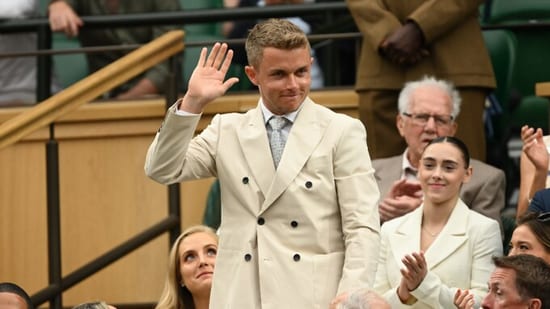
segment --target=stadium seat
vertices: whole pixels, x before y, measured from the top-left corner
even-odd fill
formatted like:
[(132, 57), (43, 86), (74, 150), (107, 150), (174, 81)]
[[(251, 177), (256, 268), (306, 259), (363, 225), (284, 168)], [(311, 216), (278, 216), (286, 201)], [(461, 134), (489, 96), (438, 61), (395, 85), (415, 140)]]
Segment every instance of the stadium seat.
[[(517, 51), (515, 69), (512, 87), (518, 90), (521, 97), (510, 119), (512, 128), (518, 132), (520, 127), (525, 124), (542, 128), (548, 135), (548, 99), (535, 96), (535, 84), (539, 82), (550, 81), (550, 57), (546, 56), (550, 48), (550, 28), (546, 27), (512, 28), (517, 40)], [(544, 0), (524, 0), (520, 1), (508, 0), (492, 0), (489, 17), (487, 21), (487, 25), (503, 26), (517, 24), (531, 24), (550, 21), (550, 1)]]
[(512, 128), (510, 123), (517, 101), (513, 88), (514, 77), (516, 68), (517, 50), (517, 44), (515, 36), (512, 31), (504, 30), (484, 30), (483, 35), (485, 43), (489, 52), (497, 84), (497, 88), (490, 96), (490, 105), (486, 110), (486, 117), (485, 121), (487, 129), (486, 140), (487, 138), (487, 162), (492, 165), (500, 168), (505, 172), (507, 180), (506, 196), (508, 200), (518, 179), (518, 171), (515, 162), (510, 158), (508, 150), (508, 143), (512, 133)]
[(502, 141), (507, 138), (511, 115), (514, 108), (511, 95), (513, 94), (513, 80), (515, 72), (515, 67), (517, 55), (517, 42), (515, 36), (511, 31), (505, 30), (484, 30), (483, 35), (485, 43), (489, 52), (497, 84), (491, 104), (498, 104), (498, 106), (493, 106), (496, 110), (491, 119), (491, 123), (493, 128), (492, 136), (496, 139)]
[(531, 22), (531, 23), (550, 20), (550, 1), (546, 0), (491, 0), (487, 23), (492, 24), (507, 24)]
[[(80, 53), (74, 53), (76, 54), (54, 55), (53, 60), (54, 74), (60, 85), (64, 88), (68, 87), (87, 76), (89, 72), (87, 62), (84, 54)], [(77, 38), (67, 38), (64, 34), (58, 33), (54, 33), (52, 36), (52, 49), (73, 49), (80, 48), (80, 44)]]

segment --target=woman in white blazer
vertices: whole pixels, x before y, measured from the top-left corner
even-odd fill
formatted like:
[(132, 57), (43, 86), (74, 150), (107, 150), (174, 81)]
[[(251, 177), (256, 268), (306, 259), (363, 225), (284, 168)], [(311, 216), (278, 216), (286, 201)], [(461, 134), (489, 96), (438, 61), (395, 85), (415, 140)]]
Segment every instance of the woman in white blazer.
[(482, 299), (487, 292), (487, 282), (494, 267), (490, 257), (502, 254), (502, 244), (499, 225), (496, 221), (471, 210), (459, 199), (460, 187), (472, 177), (472, 172), (468, 150), (463, 142), (453, 137), (442, 137), (435, 139), (426, 146), (419, 165), (418, 177), (424, 193), (424, 202), (418, 209), (406, 215), (386, 222), (382, 225), (380, 256), (375, 282), (375, 290), (384, 295), (393, 308), (454, 308), (453, 298), (458, 289), (469, 289), (475, 296), (475, 308), (479, 307)]

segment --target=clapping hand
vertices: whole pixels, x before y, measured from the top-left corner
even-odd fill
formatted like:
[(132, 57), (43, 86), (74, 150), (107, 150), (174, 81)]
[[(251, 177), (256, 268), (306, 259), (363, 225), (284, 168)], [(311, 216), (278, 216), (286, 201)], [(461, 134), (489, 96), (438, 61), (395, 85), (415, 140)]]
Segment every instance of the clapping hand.
[(454, 303), (457, 309), (473, 309), (474, 303), (474, 295), (469, 292), (468, 290), (464, 290), (458, 289), (454, 297)]
[(405, 267), (405, 268), (400, 270), (402, 275), (402, 278), (398, 289), (398, 293), (401, 299), (408, 299), (410, 296), (410, 292), (416, 289), (421, 283), (424, 279), (428, 271), (427, 267), (427, 263), (423, 252), (413, 252), (413, 253), (402, 258), (402, 261)]
[(422, 202), (422, 193), (420, 185), (418, 182), (413, 182), (404, 179), (394, 182), (386, 197), (380, 202), (379, 207), (380, 219), (384, 222), (403, 215), (410, 212), (420, 206)]
[(522, 151), (526, 154), (529, 159), (533, 164), (537, 170), (542, 170), (546, 171), (548, 167), (549, 157), (548, 151), (545, 144), (543, 140), (543, 136), (542, 129), (538, 128), (538, 129), (531, 128), (527, 126), (523, 126), (521, 129), (521, 136), (523, 143)]

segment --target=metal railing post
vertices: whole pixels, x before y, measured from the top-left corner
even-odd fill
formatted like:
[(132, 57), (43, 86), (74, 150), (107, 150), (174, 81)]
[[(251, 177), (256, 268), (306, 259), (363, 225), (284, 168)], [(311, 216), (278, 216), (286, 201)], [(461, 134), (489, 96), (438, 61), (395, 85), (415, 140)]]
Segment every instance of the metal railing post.
[[(46, 149), (47, 205), (48, 262), (48, 272), (49, 284), (61, 287), (62, 280), (61, 261), (61, 240), (60, 217), (60, 203), (59, 180), (59, 161), (58, 144), (54, 137), (54, 124), (50, 124), (50, 138), (46, 145)], [(50, 309), (62, 309), (62, 291), (50, 299)]]
[[(48, 98), (51, 94), (51, 75), (52, 55), (38, 55), (37, 58), (37, 77), (36, 102), (40, 102)], [(38, 26), (38, 31), (37, 46), (38, 50), (47, 50), (51, 49), (52, 35), (48, 24)]]

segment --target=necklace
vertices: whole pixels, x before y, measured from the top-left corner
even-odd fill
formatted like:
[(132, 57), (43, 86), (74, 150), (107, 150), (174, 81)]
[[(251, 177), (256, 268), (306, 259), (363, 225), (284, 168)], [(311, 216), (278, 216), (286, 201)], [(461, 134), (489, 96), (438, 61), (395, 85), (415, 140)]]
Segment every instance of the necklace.
[(429, 236), (434, 237), (436, 237), (440, 232), (440, 231), (436, 233), (432, 233), (429, 231), (423, 226), (422, 225), (422, 230), (426, 232)]

